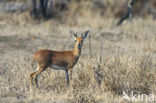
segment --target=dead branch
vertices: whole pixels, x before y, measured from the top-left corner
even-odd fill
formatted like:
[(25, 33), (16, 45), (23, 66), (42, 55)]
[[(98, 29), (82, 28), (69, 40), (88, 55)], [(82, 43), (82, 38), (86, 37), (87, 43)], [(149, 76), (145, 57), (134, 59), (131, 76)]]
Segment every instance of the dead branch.
[(125, 20), (129, 18), (132, 19), (132, 9), (133, 5), (139, 0), (130, 0), (130, 2), (128, 4), (128, 8), (126, 14), (117, 22), (117, 26), (121, 25), (123, 22)]

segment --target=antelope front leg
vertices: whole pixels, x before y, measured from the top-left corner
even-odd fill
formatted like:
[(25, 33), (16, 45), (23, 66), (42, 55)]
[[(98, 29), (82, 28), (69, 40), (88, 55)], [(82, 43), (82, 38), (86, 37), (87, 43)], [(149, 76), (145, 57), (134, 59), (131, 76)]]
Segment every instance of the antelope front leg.
[(72, 82), (72, 69), (68, 69), (69, 71), (69, 76), (70, 82), (69, 85), (70, 83), (69, 87), (71, 90)]
[[(71, 85), (70, 85), (71, 84), (70, 82), (71, 82), (72, 79), (72, 69), (68, 69), (66, 70), (67, 87), (70, 88)], [(68, 72), (68, 71), (70, 71)], [(69, 73), (70, 72), (70, 73)]]
[(66, 78), (67, 82), (67, 87), (69, 87), (69, 76), (68, 69), (65, 70), (66, 74)]
[(69, 76), (71, 82), (72, 79), (72, 69), (69, 69), (69, 73), (70, 71)]

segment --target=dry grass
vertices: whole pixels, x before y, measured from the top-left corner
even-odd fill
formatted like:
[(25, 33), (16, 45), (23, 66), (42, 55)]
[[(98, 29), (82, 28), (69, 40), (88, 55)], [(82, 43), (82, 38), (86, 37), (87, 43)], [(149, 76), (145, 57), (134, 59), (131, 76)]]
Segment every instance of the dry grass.
[[(155, 100), (156, 98), (156, 30), (155, 32), (156, 22), (151, 17), (145, 18), (147, 19), (134, 18), (132, 22), (125, 21), (122, 26), (118, 27), (113, 26), (117, 20), (111, 17), (101, 17), (100, 13), (88, 11), (88, 7), (92, 5), (86, 2), (87, 7), (82, 6), (81, 10), (78, 11), (78, 14), (72, 14), (78, 16), (71, 16), (68, 18), (64, 17), (60, 20), (55, 19), (46, 21), (32, 21), (27, 12), (23, 13), (3, 14), (0, 18), (0, 89), (0, 103), (9, 102), (9, 103), (16, 102), (29, 102), (33, 103), (54, 102), (61, 102), (66, 103), (70, 102), (81, 103), (126, 103), (124, 102), (132, 103), (132, 101), (122, 100), (122, 92), (124, 91), (130, 95), (131, 91), (137, 94), (155, 94)], [(29, 74), (36, 70), (36, 64), (32, 62), (33, 51), (34, 52), (41, 49), (64, 50), (69, 50), (73, 48), (74, 39), (69, 34), (69, 29), (80, 32), (90, 28), (91, 32), (90, 34), (91, 38), (91, 44), (93, 56), (94, 57), (90, 58), (89, 49), (89, 44), (88, 37), (84, 42), (81, 57), (76, 65), (73, 69), (73, 76), (71, 88), (67, 91), (64, 71), (59, 71), (48, 69), (40, 75), (39, 82), (40, 92), (34, 87), (32, 92), (30, 88)], [(72, 4), (73, 8), (77, 8), (75, 4)], [(101, 40), (103, 49), (101, 54)], [(142, 103), (147, 101), (139, 101), (136, 103)], [(71, 14), (75, 11), (70, 10)], [(101, 64), (99, 59), (101, 55)]]

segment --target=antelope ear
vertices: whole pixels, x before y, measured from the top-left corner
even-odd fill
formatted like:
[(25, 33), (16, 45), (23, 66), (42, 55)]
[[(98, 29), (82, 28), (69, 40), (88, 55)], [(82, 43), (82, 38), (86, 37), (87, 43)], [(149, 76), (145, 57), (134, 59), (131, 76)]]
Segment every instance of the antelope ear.
[(69, 30), (71, 37), (73, 34), (76, 38), (77, 36), (78, 35), (71, 30)]
[(87, 37), (90, 31), (91, 30), (87, 30), (86, 32), (85, 30), (83, 37), (82, 36), (83, 39)]

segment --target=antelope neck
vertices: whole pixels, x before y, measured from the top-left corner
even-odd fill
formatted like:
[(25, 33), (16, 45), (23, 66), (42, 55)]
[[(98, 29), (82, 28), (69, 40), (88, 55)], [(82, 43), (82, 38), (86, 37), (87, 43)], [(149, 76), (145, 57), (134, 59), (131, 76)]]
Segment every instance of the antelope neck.
[(81, 48), (78, 48), (76, 44), (75, 43), (74, 54), (76, 56), (80, 56), (81, 52)]

